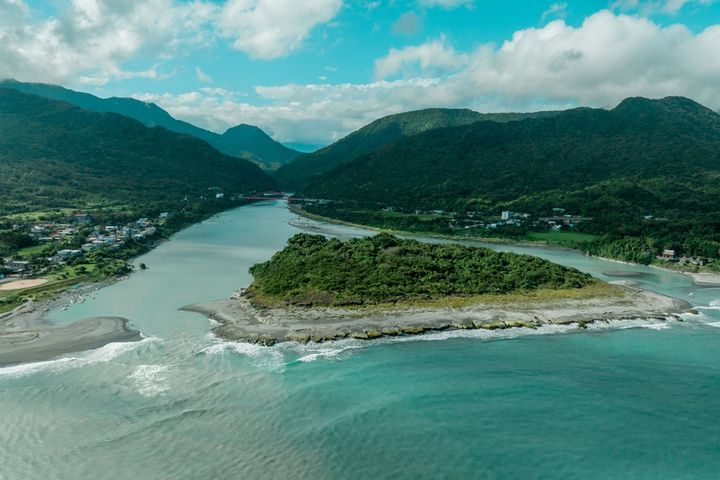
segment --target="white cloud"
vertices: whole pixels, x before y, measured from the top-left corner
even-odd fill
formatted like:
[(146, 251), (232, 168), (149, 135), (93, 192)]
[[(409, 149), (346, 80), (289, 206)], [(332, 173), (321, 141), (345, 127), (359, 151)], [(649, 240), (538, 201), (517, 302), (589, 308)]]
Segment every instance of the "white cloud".
[(456, 8), (461, 6), (465, 6), (469, 7), (474, 6), (475, 0), (418, 0), (419, 5), (425, 7), (441, 7), (447, 9), (451, 9)]
[[(222, 38), (232, 42), (233, 47), (255, 58), (269, 59), (283, 56), (298, 48), (314, 27), (333, 18), (342, 6), (342, 0), (229, 0), (222, 6), (210, 0), (183, 1), (179, 0), (70, 0), (59, 3), (57, 15), (44, 18), (23, 0), (0, 0), (0, 78), (9, 77), (30, 81), (101, 85), (111, 80), (139, 76), (159, 78), (157, 62), (184, 55), (195, 48), (207, 47)], [(156, 63), (153, 68), (144, 72), (126, 72), (123, 67), (128, 61)]]
[(342, 6), (342, 0), (230, 0), (224, 6), (218, 20), (219, 27), (225, 36), (234, 38), (233, 47), (244, 52), (257, 59), (272, 59), (281, 57), (298, 48), (313, 28), (334, 18)]
[(0, 0), (0, 77), (15, 77), (19, 79), (52, 82), (82, 82), (101, 85), (112, 78), (127, 78), (131, 76), (157, 77), (156, 66), (145, 72), (125, 72), (122, 67), (124, 61), (143, 59), (158, 60), (177, 53), (179, 47), (201, 43), (206, 40), (201, 28), (211, 17), (215, 9), (212, 5), (197, 3), (175, 4), (173, 0), (128, 0), (121, 2), (110, 0), (72, 0), (57, 16), (38, 21), (30, 8), (21, 0)]
[(322, 84), (257, 87), (255, 93), (262, 98), (262, 106), (252, 105), (244, 98), (231, 92), (202, 90), (185, 95), (140, 96), (143, 100), (155, 101), (175, 115), (218, 131), (241, 122), (260, 125), (283, 141), (323, 143), (335, 140), (383, 115), (427, 107), (467, 107), (482, 111), (521, 111), (570, 107), (579, 105), (613, 107), (624, 98), (637, 95), (656, 98), (672, 95), (688, 96), (714, 109), (720, 108), (720, 91), (717, 87), (720, 65), (716, 60), (720, 45), (720, 24), (696, 34), (681, 25), (662, 27), (648, 19), (602, 11), (587, 18), (581, 26), (573, 27), (558, 19), (543, 27), (518, 31), (500, 46), (484, 45), (466, 54), (456, 54), (444, 39), (436, 40), (438, 52), (464, 60), (459, 66), (450, 61), (455, 73), (438, 74), (436, 57), (423, 55), (427, 44), (391, 52), (379, 64), (378, 75), (402, 72), (409, 62), (419, 71), (417, 77), (391, 81), (381, 80), (365, 84)]
[(554, 3), (549, 6), (543, 13), (541, 17), (541, 21), (543, 22), (549, 18), (564, 18), (567, 13), (567, 2), (562, 2), (560, 3)]
[(416, 66), (425, 71), (434, 70), (442, 70), (446, 71), (455, 69), (465, 64), (469, 60), (467, 55), (459, 54), (447, 42), (444, 36), (417, 46), (411, 46), (400, 49), (392, 48), (386, 56), (375, 61), (375, 77), (380, 78), (386, 78)]
[(202, 83), (213, 83), (213, 78), (202, 70), (200, 67), (195, 67), (195, 70), (198, 81)]
[(413, 35), (419, 33), (422, 29), (422, 17), (414, 12), (406, 12), (400, 16), (398, 20), (393, 24), (392, 29), (393, 33), (396, 33), (404, 35)]
[(687, 5), (694, 4), (705, 5), (709, 5), (716, 2), (716, 0), (617, 0), (612, 3), (612, 8), (624, 11), (637, 11), (644, 15), (651, 15), (656, 13), (660, 13), (670, 15), (675, 15)]

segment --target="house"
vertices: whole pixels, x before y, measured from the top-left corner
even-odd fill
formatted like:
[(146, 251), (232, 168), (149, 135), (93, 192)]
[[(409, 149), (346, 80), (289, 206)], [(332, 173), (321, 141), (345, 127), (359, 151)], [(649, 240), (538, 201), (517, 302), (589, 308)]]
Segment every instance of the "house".
[(89, 214), (85, 212), (81, 212), (77, 211), (79, 212), (75, 212), (73, 219), (75, 223), (84, 224), (91, 224), (93, 221), (93, 217)]
[(512, 218), (513, 216), (513, 212), (509, 211), (502, 211), (501, 214), (501, 220), (508, 220)]
[(224, 197), (224, 193), (217, 193), (215, 196), (216, 199), (223, 199)]
[(57, 252), (57, 253), (51, 260), (56, 263), (60, 263), (64, 262), (70, 258), (82, 256), (84, 255), (84, 250), (78, 250), (64, 249)]
[(676, 259), (675, 254), (676, 254), (675, 250), (671, 249), (665, 249), (662, 254), (661, 258), (668, 261), (672, 261)]
[(29, 261), (22, 261), (12, 260), (7, 262), (4, 267), (12, 272), (18, 273), (27, 270), (29, 266)]

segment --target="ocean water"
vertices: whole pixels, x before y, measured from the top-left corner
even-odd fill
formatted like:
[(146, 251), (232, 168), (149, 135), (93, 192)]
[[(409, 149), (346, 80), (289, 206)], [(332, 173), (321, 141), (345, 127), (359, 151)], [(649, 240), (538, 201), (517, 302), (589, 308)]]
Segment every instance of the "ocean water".
[(346, 237), (364, 234), (358, 230), (312, 224), (289, 213), (282, 203), (265, 203), (227, 212), (186, 230), (140, 259), (150, 267), (63, 311), (50, 312), (58, 323), (94, 315), (125, 315), (147, 337), (139, 343), (116, 344), (47, 362), (0, 368), (0, 479), (374, 479), (381, 478), (720, 479), (720, 289), (695, 287), (686, 276), (645, 267), (625, 265), (552, 248), (500, 247), (540, 256), (582, 269), (609, 280), (627, 279), (649, 289), (692, 301), (701, 313), (668, 323), (644, 319), (581, 331), (568, 327), (547, 327), (537, 330), (443, 332), (424, 336), (366, 342), (350, 340), (321, 345), (264, 347), (220, 342), (209, 334), (211, 324), (201, 315), (176, 311), (182, 305), (226, 297), (249, 282), (248, 266), (271, 257), (302, 224)]

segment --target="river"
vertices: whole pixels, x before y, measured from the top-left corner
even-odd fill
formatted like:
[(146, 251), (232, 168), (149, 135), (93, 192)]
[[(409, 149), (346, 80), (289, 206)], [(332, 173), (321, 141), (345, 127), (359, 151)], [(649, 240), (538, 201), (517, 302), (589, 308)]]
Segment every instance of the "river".
[(646, 267), (625, 265), (554, 248), (501, 246), (495, 248), (533, 254), (592, 273), (607, 280), (630, 279), (645, 288), (688, 300), (701, 309), (701, 314), (666, 324), (639, 319), (620, 329), (594, 328), (580, 332), (563, 326), (535, 331), (464, 331), (368, 342), (349, 340), (329, 344), (301, 346), (285, 344), (270, 348), (216, 341), (205, 317), (176, 310), (181, 306), (226, 297), (249, 282), (248, 266), (269, 258), (293, 234), (309, 227), (347, 238), (364, 234), (361, 230), (320, 224), (296, 217), (281, 203), (263, 203), (228, 211), (178, 233), (172, 239), (137, 260), (149, 268), (96, 293), (84, 303), (49, 313), (53, 321), (64, 322), (95, 315), (124, 315), (146, 338), (139, 343), (116, 344), (52, 361), (0, 368), (0, 479), (258, 479), (579, 478), (716, 479), (720, 473), (720, 289), (695, 287), (687, 276)]

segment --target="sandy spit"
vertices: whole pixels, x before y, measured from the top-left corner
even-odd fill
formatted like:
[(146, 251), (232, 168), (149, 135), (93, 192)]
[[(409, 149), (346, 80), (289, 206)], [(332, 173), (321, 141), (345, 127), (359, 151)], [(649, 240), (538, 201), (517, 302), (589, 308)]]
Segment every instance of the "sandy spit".
[(12, 311), (0, 315), (0, 366), (11, 364), (49, 360), (65, 354), (99, 348), (109, 343), (137, 341), (142, 339), (139, 332), (128, 327), (128, 319), (117, 317), (94, 317), (82, 319), (63, 325), (53, 325), (43, 317), (47, 311), (70, 303), (80, 297), (87, 295), (113, 282), (101, 282), (65, 292), (51, 300), (42, 302), (29, 301)]
[(127, 325), (128, 320), (120, 317), (92, 317), (73, 322), (67, 325), (51, 326), (43, 326), (33, 329), (0, 332), (0, 365), (4, 365), (28, 362), (45, 361), (69, 353), (99, 348), (109, 343), (137, 341), (142, 340), (139, 332), (129, 329)]

